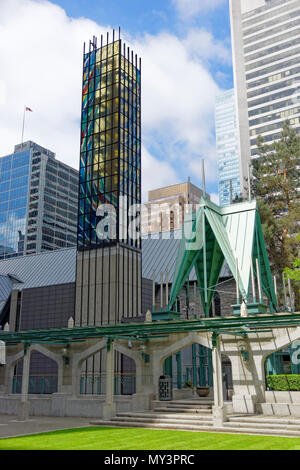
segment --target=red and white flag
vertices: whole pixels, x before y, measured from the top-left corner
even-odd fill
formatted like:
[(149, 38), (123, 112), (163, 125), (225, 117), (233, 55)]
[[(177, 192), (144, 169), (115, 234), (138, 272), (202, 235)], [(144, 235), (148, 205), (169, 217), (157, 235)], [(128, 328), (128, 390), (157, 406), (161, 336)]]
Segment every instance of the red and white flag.
[(33, 112), (31, 108), (30, 110), (30, 108), (26, 106), (25, 111), (28, 111)]

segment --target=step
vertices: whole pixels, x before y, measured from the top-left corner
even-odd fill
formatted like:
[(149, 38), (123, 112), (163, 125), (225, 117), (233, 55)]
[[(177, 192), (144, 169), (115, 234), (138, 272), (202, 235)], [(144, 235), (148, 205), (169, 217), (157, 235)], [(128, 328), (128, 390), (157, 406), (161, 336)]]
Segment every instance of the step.
[(230, 417), (228, 421), (232, 422), (257, 423), (260, 424), (262, 423), (267, 424), (275, 424), (279, 426), (284, 425), (299, 425), (300, 427), (300, 419), (281, 418), (279, 417), (275, 418), (265, 417), (252, 416), (250, 417)]
[(177, 408), (194, 409), (211, 409), (212, 407), (212, 405), (204, 404), (192, 404), (194, 405), (188, 404), (190, 405), (184, 404), (178, 404), (171, 403), (166, 406), (174, 409)]
[(202, 425), (189, 425), (185, 424), (183, 425), (179, 423), (175, 424), (149, 423), (142, 423), (126, 421), (114, 421), (96, 420), (89, 423), (94, 426), (99, 426), (131, 428), (165, 429), (174, 430), (191, 431), (235, 434), (256, 435), (283, 436), (300, 438), (300, 431), (288, 430), (260, 429), (232, 427), (225, 426), (223, 427), (217, 427)]
[(204, 399), (202, 400), (194, 399), (196, 400), (174, 400), (169, 402), (170, 404), (179, 405), (193, 405), (191, 406), (198, 405), (209, 405), (213, 406), (214, 402), (211, 400)]
[(173, 424), (174, 426), (181, 425), (189, 425), (196, 426), (201, 425), (212, 426), (213, 422), (208, 420), (199, 422), (194, 420), (184, 419), (179, 420), (175, 418), (160, 418), (151, 417), (153, 418), (139, 417), (123, 417), (117, 416), (110, 421), (115, 422), (123, 422), (153, 424)]
[(244, 427), (232, 426), (228, 426), (228, 423), (224, 423), (224, 429), (223, 427), (224, 432), (229, 431), (233, 433), (244, 434), (257, 434), (262, 435), (279, 436), (283, 436), (300, 437), (300, 430), (280, 429), (279, 428), (273, 429)]
[(186, 420), (199, 422), (210, 420), (212, 421), (212, 416), (208, 415), (192, 414), (189, 415), (185, 414), (164, 413), (162, 414), (150, 412), (149, 413), (127, 412), (121, 412), (117, 414), (117, 417), (121, 417), (124, 418), (128, 417), (132, 418), (134, 417), (138, 418), (163, 419), (175, 419), (177, 422), (182, 419)]
[(230, 427), (242, 427), (257, 429), (264, 429), (285, 430), (291, 430), (300, 431), (300, 424), (296, 425), (279, 424), (273, 423), (275, 424), (260, 423), (254, 422), (256, 423), (246, 422), (228, 422), (223, 424), (225, 425), (223, 426)]
[(181, 408), (177, 408), (168, 407), (164, 408), (154, 408), (153, 412), (166, 412), (181, 413), (200, 414), (212, 414), (212, 410), (210, 409), (201, 409), (195, 408), (197, 409), (189, 408), (191, 409)]

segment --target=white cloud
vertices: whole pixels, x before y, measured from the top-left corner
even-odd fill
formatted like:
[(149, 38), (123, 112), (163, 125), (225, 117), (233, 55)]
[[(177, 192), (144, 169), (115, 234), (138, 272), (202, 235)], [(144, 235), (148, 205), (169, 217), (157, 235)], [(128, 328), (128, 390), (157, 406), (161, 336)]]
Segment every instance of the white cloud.
[(178, 183), (178, 177), (175, 171), (169, 163), (160, 161), (155, 158), (149, 153), (147, 149), (143, 147), (142, 152), (143, 157), (142, 168), (143, 188), (142, 201), (145, 202), (148, 200), (148, 191), (154, 189)]
[[(182, 40), (173, 35), (164, 33), (156, 36), (147, 36), (141, 41), (135, 44), (135, 48), (141, 52), (143, 59), (142, 79), (143, 85), (143, 133), (146, 146), (150, 142), (156, 153), (161, 151), (167, 159), (184, 170), (190, 169), (190, 176), (199, 176), (201, 157), (210, 160), (209, 166), (215, 166), (216, 157), (214, 127), (214, 109), (215, 97), (220, 91), (206, 64), (210, 48), (215, 56), (224, 55), (223, 46), (215, 42), (210, 34), (206, 43), (205, 54), (195, 54), (196, 45), (206, 33), (202, 30), (193, 30)], [(215, 169), (209, 175), (212, 181), (216, 181), (216, 173)]]
[(0, 2), (0, 49), (1, 79), (4, 84), (5, 95), (0, 104), (1, 154), (12, 152), (14, 143), (20, 143), (24, 104), (29, 106), (35, 112), (26, 114), (25, 140), (30, 139), (55, 151), (66, 162), (78, 168), (80, 130), (79, 126), (81, 98), (82, 41), (87, 40), (95, 34), (101, 34), (104, 30), (88, 19), (73, 20), (67, 17), (63, 9), (47, 1), (40, 2), (28, 0), (12, 0), (8, 2)]
[(199, 126), (199, 117), (211, 114), (215, 95), (219, 90), (211, 75), (200, 60), (194, 59), (191, 55), (193, 51), (190, 47), (188, 38), (182, 41), (174, 35), (166, 34), (161, 34), (156, 36), (146, 36), (144, 40), (134, 46), (141, 51), (143, 58), (143, 66), (142, 75), (144, 96), (143, 103), (143, 124), (148, 129), (160, 129), (161, 125), (167, 124), (170, 132), (170, 124), (175, 130), (179, 140), (188, 140), (193, 141), (195, 127), (197, 127), (197, 135), (201, 134), (202, 130)]
[(213, 193), (211, 195), (210, 193), (211, 201), (214, 203), (218, 205), (219, 205), (219, 194)]
[(184, 18), (188, 18), (198, 14), (209, 10), (213, 10), (224, 4), (226, 0), (172, 0), (174, 5), (178, 12), (180, 16)]
[[(205, 161), (205, 178), (207, 183), (212, 183), (216, 182), (218, 173), (218, 168), (217, 163), (215, 145), (208, 146), (204, 155), (203, 153), (203, 157)], [(188, 162), (187, 161), (189, 171), (191, 175), (199, 181), (202, 181), (202, 168), (200, 160), (195, 157)]]
[[(4, 2), (0, 0), (0, 58), (1, 68), (0, 91), (0, 155), (10, 153), (15, 143), (20, 143), (24, 105), (28, 105), (35, 112), (26, 114), (25, 140), (32, 140), (56, 152), (58, 158), (78, 169), (79, 153), (82, 64), (82, 44), (94, 35), (99, 36), (111, 28), (84, 18), (74, 19), (68, 17), (63, 9), (46, 0), (11, 0)], [(177, 36), (169, 34), (147, 35), (138, 39), (130, 38), (136, 51), (141, 55), (143, 62), (142, 76), (143, 156), (143, 193), (152, 188), (182, 181), (186, 176), (181, 172), (188, 170), (197, 178), (200, 168), (200, 158), (206, 157), (213, 167), (215, 158), (214, 145), (214, 101), (219, 89), (209, 70), (208, 60), (226, 58), (227, 50), (206, 31), (193, 29), (181, 41)], [(216, 179), (216, 172), (211, 175)]]
[(228, 65), (232, 65), (232, 59), (231, 46), (223, 42), (224, 41), (215, 40), (212, 33), (202, 28), (199, 29), (195, 28), (190, 30), (188, 35), (184, 41), (185, 47), (188, 49), (189, 53), (194, 59), (204, 61), (216, 61), (220, 64), (221, 63)]
[(5, 84), (3, 80), (0, 80), (0, 105), (1, 105), (5, 104), (6, 100), (6, 88)]

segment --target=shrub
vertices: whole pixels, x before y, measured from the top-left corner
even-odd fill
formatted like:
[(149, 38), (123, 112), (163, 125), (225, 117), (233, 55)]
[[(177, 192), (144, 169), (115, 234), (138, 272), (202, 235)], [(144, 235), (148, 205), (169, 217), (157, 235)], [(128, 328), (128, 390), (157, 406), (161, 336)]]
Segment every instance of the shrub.
[(291, 374), (289, 375), (271, 375), (267, 376), (267, 383), (269, 388), (274, 391), (300, 391), (300, 375), (295, 375)]
[(184, 388), (193, 388), (193, 383), (190, 381), (186, 381), (184, 384)]

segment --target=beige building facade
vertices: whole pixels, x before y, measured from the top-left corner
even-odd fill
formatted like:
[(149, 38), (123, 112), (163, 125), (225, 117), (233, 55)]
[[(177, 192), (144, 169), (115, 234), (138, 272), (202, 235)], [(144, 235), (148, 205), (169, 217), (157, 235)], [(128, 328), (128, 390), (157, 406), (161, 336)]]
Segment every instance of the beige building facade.
[(192, 183), (189, 178), (188, 182), (169, 186), (149, 191), (148, 196), (148, 202), (143, 206), (142, 225), (142, 235), (144, 235), (180, 229), (184, 225), (185, 214), (191, 210), (195, 211), (203, 195), (203, 191)]

